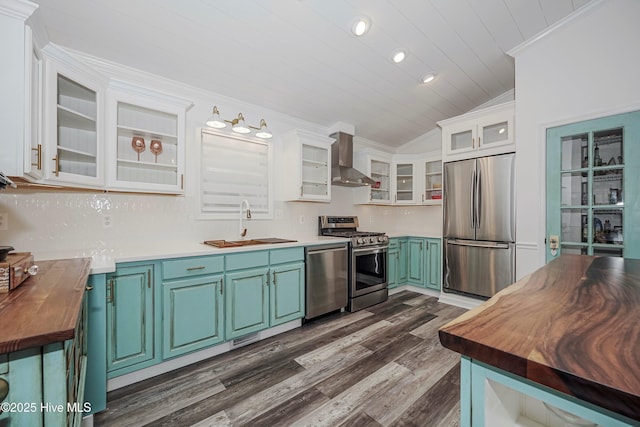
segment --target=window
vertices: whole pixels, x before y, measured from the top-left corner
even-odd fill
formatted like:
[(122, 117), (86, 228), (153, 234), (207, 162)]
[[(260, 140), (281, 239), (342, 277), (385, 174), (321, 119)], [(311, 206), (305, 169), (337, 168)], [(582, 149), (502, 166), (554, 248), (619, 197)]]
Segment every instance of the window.
[(272, 194), (271, 173), (272, 153), (271, 144), (267, 141), (257, 141), (229, 135), (221, 135), (209, 130), (202, 130), (201, 137), (200, 210), (201, 218), (220, 219), (236, 219), (239, 214), (240, 202), (245, 199), (249, 202), (253, 218), (271, 218), (272, 208)]

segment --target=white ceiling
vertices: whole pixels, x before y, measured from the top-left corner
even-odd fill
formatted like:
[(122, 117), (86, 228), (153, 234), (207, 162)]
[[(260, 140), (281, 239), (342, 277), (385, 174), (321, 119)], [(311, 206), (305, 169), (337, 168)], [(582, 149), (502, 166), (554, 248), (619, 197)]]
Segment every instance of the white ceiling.
[[(504, 53), (586, 4), (591, 0), (226, 0), (35, 0), (50, 40), (60, 45), (172, 79), (325, 126), (341, 121), (354, 125), (358, 136), (393, 147), (399, 146), (435, 128), (437, 121), (464, 113), (514, 87), (514, 62)], [(357, 15), (366, 15), (372, 22), (371, 31), (358, 39), (350, 33), (350, 23)], [(390, 62), (391, 52), (398, 48), (407, 49), (408, 57), (401, 65)], [(428, 85), (420, 85), (420, 77), (429, 72), (437, 73), (437, 79)]]

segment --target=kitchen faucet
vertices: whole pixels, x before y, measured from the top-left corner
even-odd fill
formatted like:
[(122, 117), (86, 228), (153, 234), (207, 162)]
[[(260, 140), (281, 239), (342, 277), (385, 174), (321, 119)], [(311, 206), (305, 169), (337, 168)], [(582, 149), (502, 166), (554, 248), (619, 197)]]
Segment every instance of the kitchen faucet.
[(240, 234), (241, 238), (242, 238), (246, 237), (247, 229), (243, 227), (243, 215), (242, 213), (243, 205), (246, 205), (246, 218), (248, 219), (252, 219), (250, 207), (248, 200), (244, 199), (240, 202)]

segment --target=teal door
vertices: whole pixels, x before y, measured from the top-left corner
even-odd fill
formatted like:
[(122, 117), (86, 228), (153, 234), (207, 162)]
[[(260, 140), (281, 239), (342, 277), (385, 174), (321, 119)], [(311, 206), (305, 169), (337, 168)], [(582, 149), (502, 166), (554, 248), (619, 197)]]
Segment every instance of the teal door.
[(440, 239), (427, 239), (427, 278), (426, 287), (436, 290), (440, 290), (441, 286), (440, 281), (440, 243)]
[(223, 313), (224, 301), (222, 293), (223, 274), (163, 283), (163, 358), (173, 357), (206, 347), (224, 341), (224, 320)]
[(302, 318), (304, 314), (305, 301), (304, 296), (304, 283), (305, 266), (303, 261), (295, 263), (279, 265), (271, 268), (272, 282), (270, 288), (270, 326), (275, 326), (296, 319)]
[(225, 274), (225, 315), (226, 321), (225, 336), (228, 340), (268, 328), (269, 312), (268, 267), (254, 269), (237, 271)]
[(407, 251), (408, 239), (404, 238), (398, 241), (399, 248), (398, 251), (397, 279), (399, 285), (407, 283), (408, 279), (408, 270)]
[(408, 282), (415, 285), (424, 286), (424, 268), (425, 264), (424, 251), (424, 239), (419, 238), (414, 240), (413, 238), (408, 240)]
[(118, 268), (116, 273), (107, 277), (107, 372), (154, 359), (153, 273), (154, 265), (144, 265)]
[[(562, 253), (635, 258), (640, 257), (640, 196), (639, 190), (640, 152), (640, 112), (632, 112), (547, 129), (546, 164), (546, 218), (547, 238), (546, 259), (550, 261)], [(551, 242), (558, 242), (557, 248), (551, 248)]]

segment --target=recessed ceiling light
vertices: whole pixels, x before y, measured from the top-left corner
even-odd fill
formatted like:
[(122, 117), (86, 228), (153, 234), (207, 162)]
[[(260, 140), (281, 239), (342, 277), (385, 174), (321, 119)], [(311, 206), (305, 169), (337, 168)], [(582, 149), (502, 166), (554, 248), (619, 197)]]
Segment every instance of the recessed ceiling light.
[(351, 29), (352, 33), (356, 36), (361, 36), (365, 34), (369, 30), (371, 25), (369, 19), (361, 16), (354, 19), (352, 23)]
[(405, 50), (400, 49), (395, 51), (394, 51), (392, 55), (392, 59), (394, 63), (399, 63), (403, 61), (406, 58), (407, 54)]
[(430, 73), (423, 76), (421, 81), (426, 84), (434, 80), (435, 78), (435, 74), (431, 73)]

